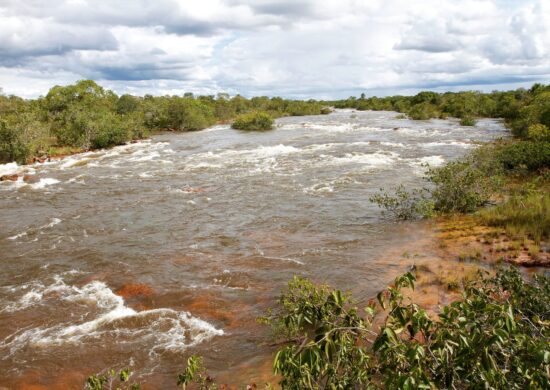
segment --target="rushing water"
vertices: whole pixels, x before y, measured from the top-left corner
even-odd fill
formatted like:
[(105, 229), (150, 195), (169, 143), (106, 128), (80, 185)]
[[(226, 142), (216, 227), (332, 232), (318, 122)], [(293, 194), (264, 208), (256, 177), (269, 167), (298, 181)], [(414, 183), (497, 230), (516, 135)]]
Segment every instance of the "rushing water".
[(383, 287), (404, 266), (382, 255), (387, 248), (415, 238), (411, 226), (383, 220), (377, 207), (367, 201), (380, 187), (421, 186), (424, 162), (434, 166), (461, 155), (473, 147), (473, 141), (486, 141), (506, 134), (498, 120), (480, 120), (475, 128), (461, 127), (453, 120), (412, 121), (396, 118), (393, 112), (354, 112), (343, 109), (327, 116), (281, 118), (273, 132), (243, 133), (221, 125), (200, 132), (156, 135), (152, 140), (69, 157), (61, 161), (25, 167), (8, 164), (0, 166), (0, 174), (25, 170), (32, 182), (0, 182), (0, 386), (16, 387), (22, 383), (36, 383), (52, 388), (70, 387), (82, 381), (82, 376), (106, 367), (130, 365), (142, 374), (141, 379), (155, 387), (174, 385), (174, 376), (190, 353), (201, 353), (214, 373), (229, 381), (235, 371), (252, 377), (264, 369), (272, 350), (266, 345), (267, 331), (254, 323), (294, 273), (329, 283), (367, 298)]

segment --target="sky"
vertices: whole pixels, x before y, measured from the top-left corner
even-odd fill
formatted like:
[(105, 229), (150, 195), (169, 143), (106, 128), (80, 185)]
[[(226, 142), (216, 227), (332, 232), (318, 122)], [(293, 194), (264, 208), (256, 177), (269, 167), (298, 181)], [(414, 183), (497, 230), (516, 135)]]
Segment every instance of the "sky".
[(220, 0), (0, 0), (0, 86), (4, 93), (31, 98), (43, 95), (54, 85), (66, 85), (81, 79), (91, 79), (119, 93), (164, 95), (191, 92), (196, 94), (239, 93), (245, 96), (274, 96), (327, 99), (356, 96), (363, 92), (369, 95), (413, 94), (421, 90), (443, 91), (512, 89), (529, 86), (535, 82), (550, 83), (550, 0)]

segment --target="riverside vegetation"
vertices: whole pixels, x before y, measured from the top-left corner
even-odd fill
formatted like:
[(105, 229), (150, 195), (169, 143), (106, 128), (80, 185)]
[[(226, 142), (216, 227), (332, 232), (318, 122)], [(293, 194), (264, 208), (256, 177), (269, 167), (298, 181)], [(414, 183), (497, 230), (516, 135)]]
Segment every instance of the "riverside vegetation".
[[(404, 289), (414, 289), (415, 277), (411, 272), (397, 278), (392, 286), (381, 293), (364, 308), (358, 307), (349, 295), (324, 285), (316, 286), (307, 280), (295, 277), (279, 299), (277, 309), (262, 320), (272, 326), (281, 347), (275, 356), (273, 367), (281, 379), (279, 385), (284, 389), (482, 389), (546, 389), (550, 387), (550, 278), (539, 275), (527, 283), (516, 269), (507, 269), (492, 276), (482, 275), (465, 287), (463, 298), (442, 308), (435, 319), (413, 302), (406, 299)], [(177, 386), (204, 390), (227, 389), (226, 385), (217, 385), (202, 365), (200, 357), (190, 356), (182, 373), (177, 376)], [(118, 375), (112, 370), (109, 374), (90, 376), (85, 388), (96, 390), (110, 389)], [(117, 388), (139, 389), (139, 384), (129, 382), (129, 371), (122, 370)], [(266, 383), (265, 389), (273, 389), (272, 385)], [(253, 383), (248, 389), (257, 388)]]
[(195, 96), (187, 92), (184, 96), (149, 96), (139, 97), (126, 94), (119, 96), (90, 80), (82, 80), (73, 85), (53, 87), (46, 96), (33, 100), (27, 100), (14, 96), (0, 95), (0, 163), (15, 161), (19, 163), (31, 162), (36, 157), (62, 155), (81, 151), (108, 147), (143, 138), (154, 132), (166, 130), (177, 131), (191, 131), (203, 129), (217, 123), (235, 121), (235, 128), (247, 130), (269, 129), (275, 117), (326, 114), (331, 111), (322, 102), (289, 100), (280, 98), (256, 97), (247, 99), (239, 95), (232, 97), (222, 93), (215, 96)]
[[(236, 118), (233, 127), (254, 130), (272, 127), (269, 118), (285, 115), (325, 114), (328, 107), (397, 111), (414, 119), (457, 117), (464, 126), (475, 125), (476, 117), (502, 117), (515, 137), (483, 145), (462, 159), (427, 171), (425, 188), (408, 191), (401, 187), (394, 193), (383, 191), (372, 199), (392, 216), (401, 219), (450, 214), (471, 214), (478, 224), (501, 228), (512, 240), (528, 240), (533, 256), (541, 252), (550, 235), (550, 87), (537, 84), (529, 89), (485, 94), (476, 92), (444, 93), (423, 92), (411, 97), (368, 98), (364, 96), (334, 102), (296, 101), (264, 97), (248, 99), (224, 95), (153, 97), (118, 96), (90, 81), (81, 81), (74, 85), (54, 88), (44, 98), (25, 100), (11, 96), (0, 96), (0, 161), (28, 162), (34, 156), (62, 154), (124, 143), (160, 130), (191, 131)], [(541, 275), (526, 279), (518, 270), (504, 268), (495, 274), (481, 275), (464, 284), (463, 296), (432, 315), (408, 299), (407, 291), (415, 286), (415, 272), (405, 274), (365, 307), (358, 307), (349, 295), (296, 277), (281, 296), (276, 307), (262, 321), (273, 327), (279, 347), (273, 366), (281, 387), (287, 389), (344, 389), (369, 388), (408, 389), (429, 388), (550, 389), (550, 279)], [(197, 357), (191, 356), (175, 382), (183, 388), (214, 389), (227, 387), (215, 383)], [(139, 388), (127, 370), (90, 376), (85, 385), (88, 389)]]
[[(292, 280), (272, 311), (260, 320), (273, 328), (278, 350), (274, 359), (273, 368), (283, 389), (531, 389), (550, 389), (550, 278), (541, 274), (526, 278), (517, 268), (502, 267), (495, 273), (481, 272), (464, 283), (462, 297), (443, 307), (434, 316), (415, 304), (408, 291), (414, 288), (419, 269), (397, 278), (393, 284), (364, 307), (358, 307), (349, 294), (296, 277)], [(550, 233), (550, 88), (535, 84), (530, 90), (483, 94), (470, 92), (455, 94), (420, 93), (414, 97), (363, 98), (332, 102), (335, 107), (352, 107), (357, 109), (396, 110), (416, 119), (457, 116), (464, 126), (474, 125), (477, 116), (503, 117), (515, 138), (496, 141), (482, 146), (458, 161), (452, 161), (439, 168), (427, 168), (426, 187), (409, 191), (400, 186), (392, 193), (383, 190), (370, 200), (382, 206), (391, 217), (405, 219), (443, 215), (472, 215), (477, 224), (498, 227), (512, 239), (531, 240), (539, 253)], [(183, 388), (224, 389), (228, 386), (218, 384), (208, 375), (200, 357), (191, 356), (175, 382)], [(107, 383), (109, 376), (90, 376), (87, 387), (96, 390), (104, 389), (98, 378)], [(476, 253), (471, 259), (481, 261), (482, 254)]]

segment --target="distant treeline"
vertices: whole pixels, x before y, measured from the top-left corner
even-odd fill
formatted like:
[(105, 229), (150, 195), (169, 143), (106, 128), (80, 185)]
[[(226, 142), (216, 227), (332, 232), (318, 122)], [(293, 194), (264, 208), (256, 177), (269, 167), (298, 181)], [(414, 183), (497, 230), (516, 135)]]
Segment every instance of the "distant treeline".
[(394, 96), (382, 98), (359, 96), (337, 101), (291, 100), (275, 97), (256, 97), (248, 99), (238, 95), (231, 97), (227, 94), (198, 96), (188, 93), (181, 96), (133, 96), (127, 94), (120, 96), (90, 80), (82, 80), (73, 85), (53, 87), (46, 96), (33, 100), (27, 100), (14, 96), (0, 95), (0, 163), (14, 161), (24, 163), (32, 160), (35, 156), (54, 155), (107, 147), (146, 137), (153, 132), (165, 130), (182, 131), (200, 130), (217, 123), (228, 122), (243, 114), (254, 112), (264, 113), (272, 117), (327, 114), (330, 110), (328, 106), (364, 110), (386, 110), (397, 111), (417, 120), (452, 117), (460, 118), (463, 125), (473, 125), (478, 117), (504, 118), (514, 134), (519, 137), (536, 141), (550, 139), (550, 86), (535, 84), (529, 89), (518, 89), (514, 91), (483, 93), (473, 91), (454, 93), (421, 92), (414, 96)]
[(165, 130), (182, 131), (200, 130), (217, 123), (230, 121), (241, 114), (258, 111), (266, 113), (272, 117), (310, 115), (324, 114), (330, 111), (324, 103), (314, 100), (302, 101), (263, 97), (245, 98), (239, 95), (232, 97), (226, 94), (219, 94), (215, 96), (194, 96), (188, 92), (182, 96), (162, 96), (158, 97), (147, 95), (140, 97), (127, 94), (120, 96), (90, 80), (82, 80), (73, 85), (53, 87), (46, 96), (33, 100), (27, 100), (14, 96), (0, 96), (0, 162), (16, 161), (23, 164), (38, 156), (71, 153), (75, 151), (102, 148), (125, 143), (132, 140), (144, 138), (153, 132)]
[(484, 93), (474, 91), (438, 93), (429, 91), (421, 92), (413, 96), (393, 96), (381, 98), (375, 97), (366, 98), (363, 93), (360, 98), (352, 97), (347, 99), (330, 102), (331, 105), (337, 108), (354, 108), (358, 110), (382, 110), (395, 111), (405, 114), (411, 119), (420, 120), (453, 117), (460, 118), (463, 125), (473, 125), (478, 117), (503, 118), (511, 129), (514, 135), (523, 138), (530, 138), (529, 131), (530, 126), (532, 132), (545, 132), (544, 127), (535, 128), (531, 126), (538, 125), (546, 126), (546, 133), (550, 127), (550, 86), (535, 84), (529, 89), (519, 89), (512, 91)]

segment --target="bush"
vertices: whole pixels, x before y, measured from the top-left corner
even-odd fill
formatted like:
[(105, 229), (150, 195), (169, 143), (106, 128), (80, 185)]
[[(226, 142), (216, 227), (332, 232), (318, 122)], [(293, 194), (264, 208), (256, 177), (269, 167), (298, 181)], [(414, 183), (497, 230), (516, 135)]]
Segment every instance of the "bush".
[(462, 118), (461, 117), (460, 124), (462, 126), (475, 126), (476, 124), (476, 119), (470, 116), (466, 116)]
[(237, 117), (233, 123), (232, 128), (240, 130), (268, 130), (272, 129), (274, 121), (270, 115), (264, 112), (251, 112), (249, 113), (243, 114)]
[(445, 213), (456, 212), (466, 213), (475, 211), (477, 208), (486, 204), (497, 187), (500, 177), (488, 175), (486, 171), (480, 167), (476, 165), (474, 157), (472, 156), (462, 161), (449, 162), (445, 166), (428, 170), (427, 179), (435, 185), (434, 189), (431, 191), (434, 203), (435, 210)]
[(132, 373), (129, 369), (124, 369), (118, 372), (114, 370), (110, 370), (105, 373), (93, 375), (87, 378), (84, 388), (84, 390), (111, 390), (114, 388), (118, 390), (139, 390), (141, 387), (139, 383), (131, 383), (130, 380)]
[(167, 111), (166, 116), (167, 123), (165, 123), (165, 127), (183, 131), (191, 131), (203, 129), (215, 123), (214, 115), (212, 109), (206, 104), (198, 100), (191, 98), (183, 98), (173, 97), (166, 107)]
[(528, 127), (527, 132), (527, 137), (529, 140), (550, 142), (550, 129), (545, 125), (538, 123), (540, 124), (535, 124)]
[(516, 270), (500, 272), (496, 277), (482, 279), (466, 287), (464, 299), (443, 308), (435, 320), (413, 303), (405, 303), (402, 291), (404, 287), (414, 287), (414, 275), (407, 274), (397, 279), (392, 287), (377, 296), (382, 308), (389, 312), (378, 332), (371, 331), (376, 306), (370, 304), (362, 316), (348, 296), (337, 290), (332, 290), (325, 286), (317, 287), (302, 279), (295, 279), (280, 300), (281, 310), (274, 318), (275, 325), (287, 331), (284, 337), (292, 342), (277, 353), (274, 365), (276, 372), (282, 376), (281, 384), (284, 389), (359, 388), (393, 388), (397, 389), (430, 388), (549, 388), (550, 349), (548, 345), (550, 334), (550, 278), (539, 276), (531, 283), (526, 283)]
[(408, 111), (408, 114), (411, 119), (418, 120), (427, 120), (433, 118), (437, 118), (440, 116), (440, 112), (436, 106), (427, 102), (423, 102), (415, 105)]
[(10, 162), (15, 161), (19, 163), (24, 163), (27, 159), (29, 157), (30, 151), (29, 145), (25, 144), (21, 138), (19, 132), (6, 121), (4, 120), (0, 120), (0, 163)]
[(93, 119), (88, 120), (85, 125), (87, 127), (86, 131), (90, 132), (90, 137), (89, 144), (92, 149), (105, 148), (111, 146), (123, 144), (132, 139), (132, 134), (127, 122), (123, 120), (120, 116), (110, 112), (106, 112)]
[(401, 184), (395, 191), (395, 195), (390, 195), (382, 189), (380, 189), (380, 193), (372, 196), (369, 200), (372, 202), (385, 209), (384, 214), (388, 213), (393, 218), (404, 220), (409, 220), (423, 217), (428, 218), (432, 216), (434, 207), (433, 203), (429, 197), (427, 191), (423, 190), (415, 190), (408, 192)]
[(15, 161), (21, 164), (26, 163), (28, 159), (37, 153), (45, 150), (49, 141), (49, 125), (38, 120), (34, 112), (24, 112), (17, 114), (9, 114), (0, 119), (0, 163)]
[(500, 161), (506, 169), (526, 169), (530, 171), (534, 171), (550, 167), (550, 142), (519, 141), (517, 142), (506, 145), (500, 149), (499, 156)]

